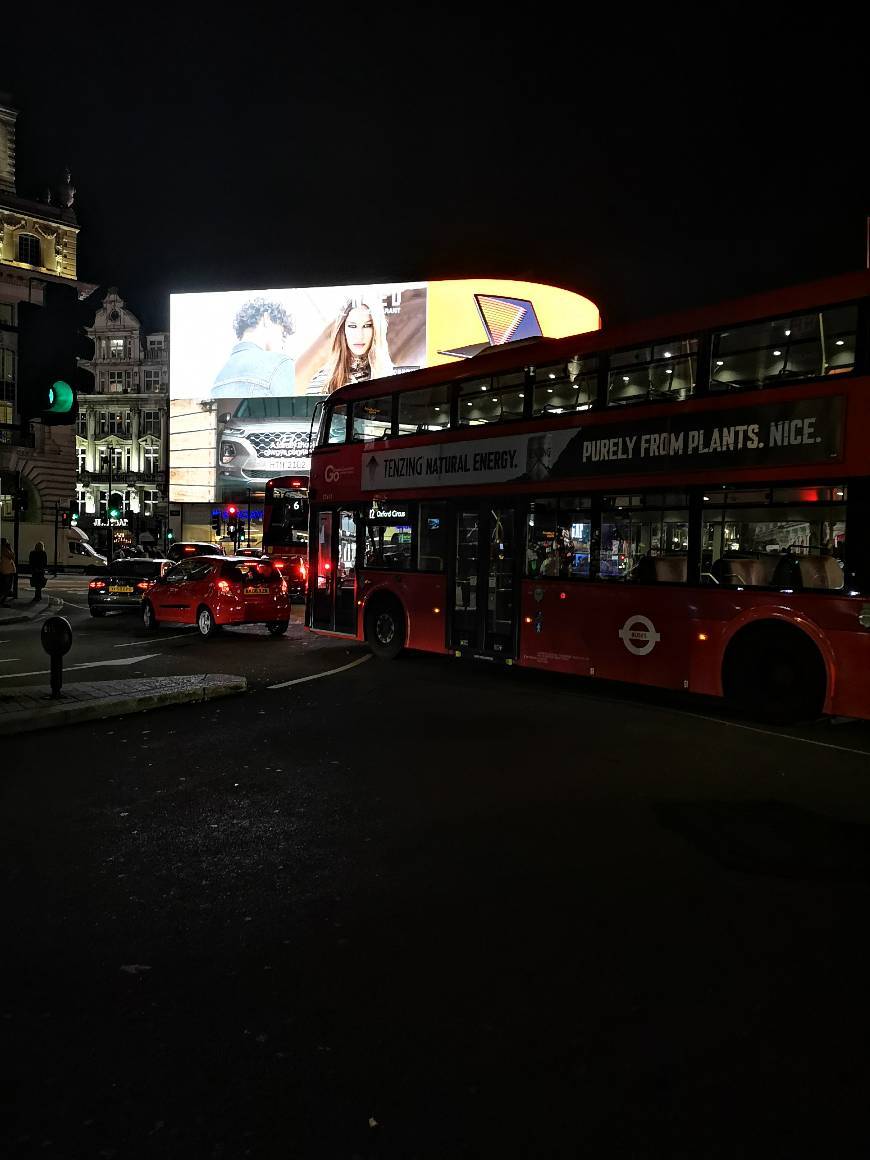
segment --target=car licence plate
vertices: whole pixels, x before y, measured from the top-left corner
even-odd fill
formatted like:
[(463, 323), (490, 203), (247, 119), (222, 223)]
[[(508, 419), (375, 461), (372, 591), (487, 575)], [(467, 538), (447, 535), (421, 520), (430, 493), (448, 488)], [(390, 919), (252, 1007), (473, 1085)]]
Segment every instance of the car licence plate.
[(124, 593), (126, 594), (134, 592), (132, 586), (110, 585), (109, 590), (110, 593)]
[(269, 587), (247, 587), (245, 590), (245, 595), (269, 595)]

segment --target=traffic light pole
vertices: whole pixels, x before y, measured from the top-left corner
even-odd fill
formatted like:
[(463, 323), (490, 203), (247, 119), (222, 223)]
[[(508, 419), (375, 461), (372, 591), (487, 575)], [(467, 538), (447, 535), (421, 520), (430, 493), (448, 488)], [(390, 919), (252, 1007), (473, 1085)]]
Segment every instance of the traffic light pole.
[(111, 513), (112, 495), (112, 453), (115, 448), (111, 446), (107, 448), (108, 474), (108, 491), (107, 496), (106, 511), (108, 530), (108, 553), (107, 562), (110, 566), (113, 561), (113, 530)]
[(54, 576), (57, 577), (58, 555), (58, 530), (59, 508), (58, 501), (55, 501), (54, 530)]

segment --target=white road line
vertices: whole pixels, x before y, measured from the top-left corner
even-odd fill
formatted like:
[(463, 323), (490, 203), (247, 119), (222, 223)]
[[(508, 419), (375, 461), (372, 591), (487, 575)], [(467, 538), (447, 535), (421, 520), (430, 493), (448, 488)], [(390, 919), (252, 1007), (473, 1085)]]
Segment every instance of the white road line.
[(0, 660), (0, 664), (5, 663), (13, 663), (20, 660), (20, 658), (4, 658)]
[[(154, 643), (153, 638), (140, 641), (125, 642), (113, 645), (114, 648), (147, 646)], [(192, 635), (192, 633), (176, 634), (169, 636), (160, 636), (159, 641), (161, 644), (165, 641), (173, 639), (177, 639)]]
[(373, 658), (370, 653), (348, 664), (335, 669), (288, 681), (268, 686), (269, 689), (279, 689), (288, 687), (322, 678), (342, 672), (357, 666)]
[(73, 602), (69, 600), (64, 600), (63, 603), (65, 605), (69, 605), (72, 607), (82, 610), (89, 610), (89, 606), (84, 606)]
[[(157, 653), (156, 654), (136, 655), (132, 657), (81, 663), (64, 667), (64, 672), (68, 673), (73, 671), (108, 666), (116, 667), (137, 664), (163, 654)], [(0, 680), (35, 675), (44, 675), (51, 670), (37, 670), (33, 671), (5, 674), (0, 675)]]
[(740, 729), (805, 744), (863, 756), (870, 756), (869, 751), (837, 745), (795, 735), (785, 734), (775, 731), (710, 717), (694, 713), (689, 713), (686, 715), (698, 720), (708, 721), (726, 727)]

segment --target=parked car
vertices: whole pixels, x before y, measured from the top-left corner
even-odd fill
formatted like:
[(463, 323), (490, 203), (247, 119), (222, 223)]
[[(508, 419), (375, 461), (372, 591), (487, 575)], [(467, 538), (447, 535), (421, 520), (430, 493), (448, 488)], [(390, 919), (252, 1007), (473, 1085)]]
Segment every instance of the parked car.
[(115, 560), (107, 569), (107, 575), (90, 581), (88, 587), (88, 605), (92, 617), (101, 617), (111, 610), (132, 610), (141, 611), (142, 597), (153, 581), (164, 574), (173, 565), (169, 560), (137, 558)]
[(191, 541), (183, 541), (171, 544), (166, 554), (168, 559), (176, 562), (192, 556), (225, 556), (220, 544), (215, 543)]
[(179, 562), (152, 584), (144, 594), (142, 608), (145, 629), (156, 630), (161, 624), (196, 625), (202, 637), (210, 637), (216, 629), (229, 625), (264, 623), (272, 635), (282, 635), (287, 631), (290, 615), (290, 602), (287, 584), (280, 571), (268, 561), (236, 556), (218, 560), (212, 557), (195, 556)]

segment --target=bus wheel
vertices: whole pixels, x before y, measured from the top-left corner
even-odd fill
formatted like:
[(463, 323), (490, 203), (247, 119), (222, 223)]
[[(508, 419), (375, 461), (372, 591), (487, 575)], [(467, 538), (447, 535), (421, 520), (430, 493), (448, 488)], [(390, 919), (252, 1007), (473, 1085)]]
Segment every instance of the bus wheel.
[(822, 658), (815, 644), (800, 630), (784, 624), (768, 622), (751, 626), (739, 632), (727, 649), (723, 664), (723, 691), (727, 699), (743, 713), (773, 723), (786, 723), (816, 718), (821, 714), (826, 690), (826, 672)]
[(374, 602), (366, 612), (365, 623), (365, 638), (375, 656), (380, 659), (391, 660), (398, 656), (404, 647), (405, 629), (405, 619), (403, 609), (397, 600), (390, 598), (383, 598)]

